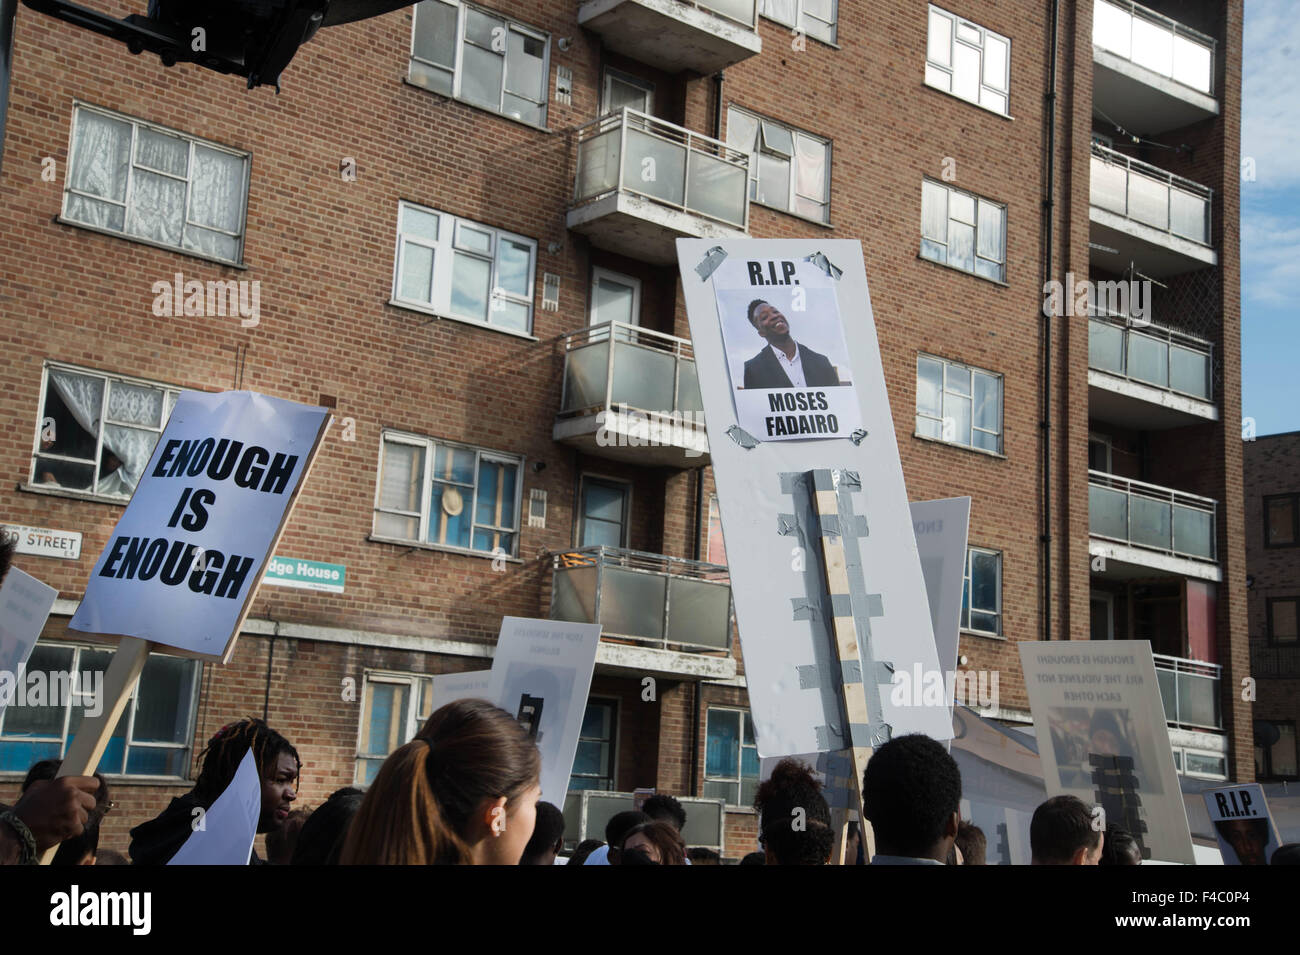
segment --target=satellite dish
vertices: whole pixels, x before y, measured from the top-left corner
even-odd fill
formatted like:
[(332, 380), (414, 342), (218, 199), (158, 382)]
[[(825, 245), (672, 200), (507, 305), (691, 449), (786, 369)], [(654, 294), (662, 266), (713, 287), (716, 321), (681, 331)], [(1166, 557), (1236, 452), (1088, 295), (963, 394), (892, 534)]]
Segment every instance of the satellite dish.
[(1280, 740), (1281, 736), (1278, 726), (1272, 721), (1260, 719), (1256, 719), (1253, 723), (1254, 744), (1267, 748), (1272, 746)]
[(135, 14), (119, 19), (66, 0), (22, 0), (28, 8), (124, 43), (133, 55), (147, 51), (158, 55), (165, 67), (188, 61), (217, 72), (246, 77), (249, 88), (273, 84), (278, 92), (280, 76), (302, 44), (310, 40), (321, 27), (341, 25), (385, 14), (414, 4), (417, 0), (149, 0), (147, 17)]

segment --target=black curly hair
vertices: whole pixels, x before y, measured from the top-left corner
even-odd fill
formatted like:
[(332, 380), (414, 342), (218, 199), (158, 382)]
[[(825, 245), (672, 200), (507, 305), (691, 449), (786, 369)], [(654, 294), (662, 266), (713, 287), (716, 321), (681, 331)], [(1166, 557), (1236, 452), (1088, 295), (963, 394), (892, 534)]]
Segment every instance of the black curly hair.
[(953, 814), (959, 812), (961, 796), (961, 776), (956, 763), (940, 743), (923, 734), (909, 734), (892, 739), (874, 751), (864, 773), (862, 794), (865, 814), (873, 826), (877, 851), (883, 854), (919, 858), (928, 857), (942, 837)]
[(755, 795), (755, 809), (760, 813), (760, 842), (772, 855), (778, 865), (825, 865), (830, 855), (834, 838), (830, 810), (819, 783), (809, 768), (795, 759), (787, 758), (779, 762), (768, 779), (761, 783)]
[(226, 725), (214, 734), (200, 755), (201, 767), (192, 794), (202, 804), (209, 805), (230, 785), (245, 754), (251, 747), (261, 777), (271, 768), (280, 754), (287, 753), (293, 757), (300, 771), (302, 762), (296, 750), (286, 738), (271, 728), (265, 721), (255, 718), (246, 718)]

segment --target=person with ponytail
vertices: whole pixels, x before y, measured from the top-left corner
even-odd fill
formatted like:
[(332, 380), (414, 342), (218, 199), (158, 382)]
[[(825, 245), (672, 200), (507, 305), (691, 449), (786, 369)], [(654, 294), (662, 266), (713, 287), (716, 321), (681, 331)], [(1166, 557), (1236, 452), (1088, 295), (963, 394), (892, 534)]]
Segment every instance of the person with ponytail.
[(537, 804), (540, 798), (540, 754), (524, 728), (507, 712), (483, 699), (463, 699), (447, 704), (434, 712), (414, 739), (391, 754), (379, 770), (351, 824), (340, 858), (341, 865), (430, 865), (434, 864), (517, 865), (533, 831)]

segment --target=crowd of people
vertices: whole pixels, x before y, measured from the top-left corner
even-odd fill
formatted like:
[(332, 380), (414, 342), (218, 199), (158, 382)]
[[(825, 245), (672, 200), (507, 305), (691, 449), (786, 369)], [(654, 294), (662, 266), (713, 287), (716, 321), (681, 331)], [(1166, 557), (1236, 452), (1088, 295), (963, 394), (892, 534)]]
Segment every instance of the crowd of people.
[[(261, 810), (256, 831), (266, 835), (266, 863), (286, 865), (425, 864), (528, 865), (718, 865), (723, 861), (713, 849), (687, 846), (682, 834), (688, 817), (680, 801), (667, 794), (652, 795), (638, 809), (616, 813), (605, 826), (604, 840), (583, 840), (566, 859), (562, 810), (540, 799), (540, 754), (524, 728), (507, 712), (484, 700), (465, 698), (435, 711), (415, 738), (389, 756), (368, 788), (342, 787), (312, 811), (293, 808), (302, 762), (291, 743), (260, 719), (245, 719), (224, 726), (207, 743), (194, 787), (154, 818), (133, 828), (128, 852), (131, 865), (167, 864), (194, 831), (193, 821), (229, 787), (250, 749), (261, 779)], [(848, 826), (845, 861), (851, 865), (985, 865), (985, 833), (960, 817), (961, 777), (957, 764), (941, 744), (923, 735), (905, 735), (879, 746), (868, 763), (862, 783), (863, 810), (875, 840), (871, 856), (855, 823)], [(100, 823), (113, 805), (103, 776), (58, 777), (59, 762), (45, 759), (32, 767), (13, 808), (0, 806), (0, 864), (30, 864), (55, 847), (54, 865), (125, 864), (120, 854), (99, 846)], [(808, 767), (795, 759), (784, 759), (756, 791), (760, 849), (743, 857), (741, 865), (822, 865), (832, 861), (837, 834), (826, 791)], [(1074, 796), (1055, 796), (1038, 806), (1030, 826), (1032, 860), (1035, 865), (1137, 865), (1143, 860), (1139, 842)], [(1273, 853), (1272, 864), (1297, 864), (1296, 846), (1285, 846)], [(254, 851), (249, 864), (265, 863)]]

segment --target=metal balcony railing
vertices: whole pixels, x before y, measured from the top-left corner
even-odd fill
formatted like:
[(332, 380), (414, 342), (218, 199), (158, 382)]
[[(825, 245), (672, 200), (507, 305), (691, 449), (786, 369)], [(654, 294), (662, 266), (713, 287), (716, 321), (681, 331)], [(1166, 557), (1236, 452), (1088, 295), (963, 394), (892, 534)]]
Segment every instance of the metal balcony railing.
[(732, 619), (731, 591), (727, 567), (691, 560), (624, 549), (597, 546), (554, 555), (551, 619), (601, 624), (603, 635), (664, 648), (675, 647), (707, 651), (729, 651), (731, 642)]
[(662, 205), (743, 230), (747, 229), (749, 156), (716, 140), (626, 107), (577, 129), (577, 172), (575, 180), (575, 206), (614, 193), (630, 193)]
[(689, 340), (619, 322), (611, 322), (590, 327), (564, 337), (565, 363), (560, 417), (624, 410), (631, 410), (681, 423), (682, 428), (694, 428), (703, 424), (703, 411), (692, 347)]
[(1255, 676), (1293, 678), (1300, 677), (1300, 645), (1287, 646), (1269, 643), (1266, 639), (1250, 641), (1251, 673)]
[(756, 29), (757, 13), (757, 0), (677, 0), (684, 5), (703, 10), (750, 29)]
[(1153, 653), (1159, 687), (1167, 719), (1170, 724), (1187, 728), (1219, 730), (1223, 729), (1220, 706), (1220, 682), (1222, 669), (1221, 665)]
[(1213, 344), (1198, 338), (1155, 323), (1134, 324), (1132, 317), (1092, 309), (1089, 330), (1089, 367), (1117, 376), (1206, 401), (1212, 400)]
[(1213, 94), (1216, 41), (1161, 14), (1128, 0), (1096, 0), (1094, 5), (1093, 38), (1094, 45), (1201, 93)]
[(1120, 153), (1099, 143), (1092, 143), (1090, 201), (1092, 206), (1115, 213), (1173, 236), (1177, 236), (1206, 246), (1210, 246), (1212, 193), (1211, 189)]
[(1110, 539), (1176, 556), (1215, 562), (1215, 535), (1217, 504), (1215, 500), (1099, 471), (1089, 470), (1089, 523), (1091, 536)]

